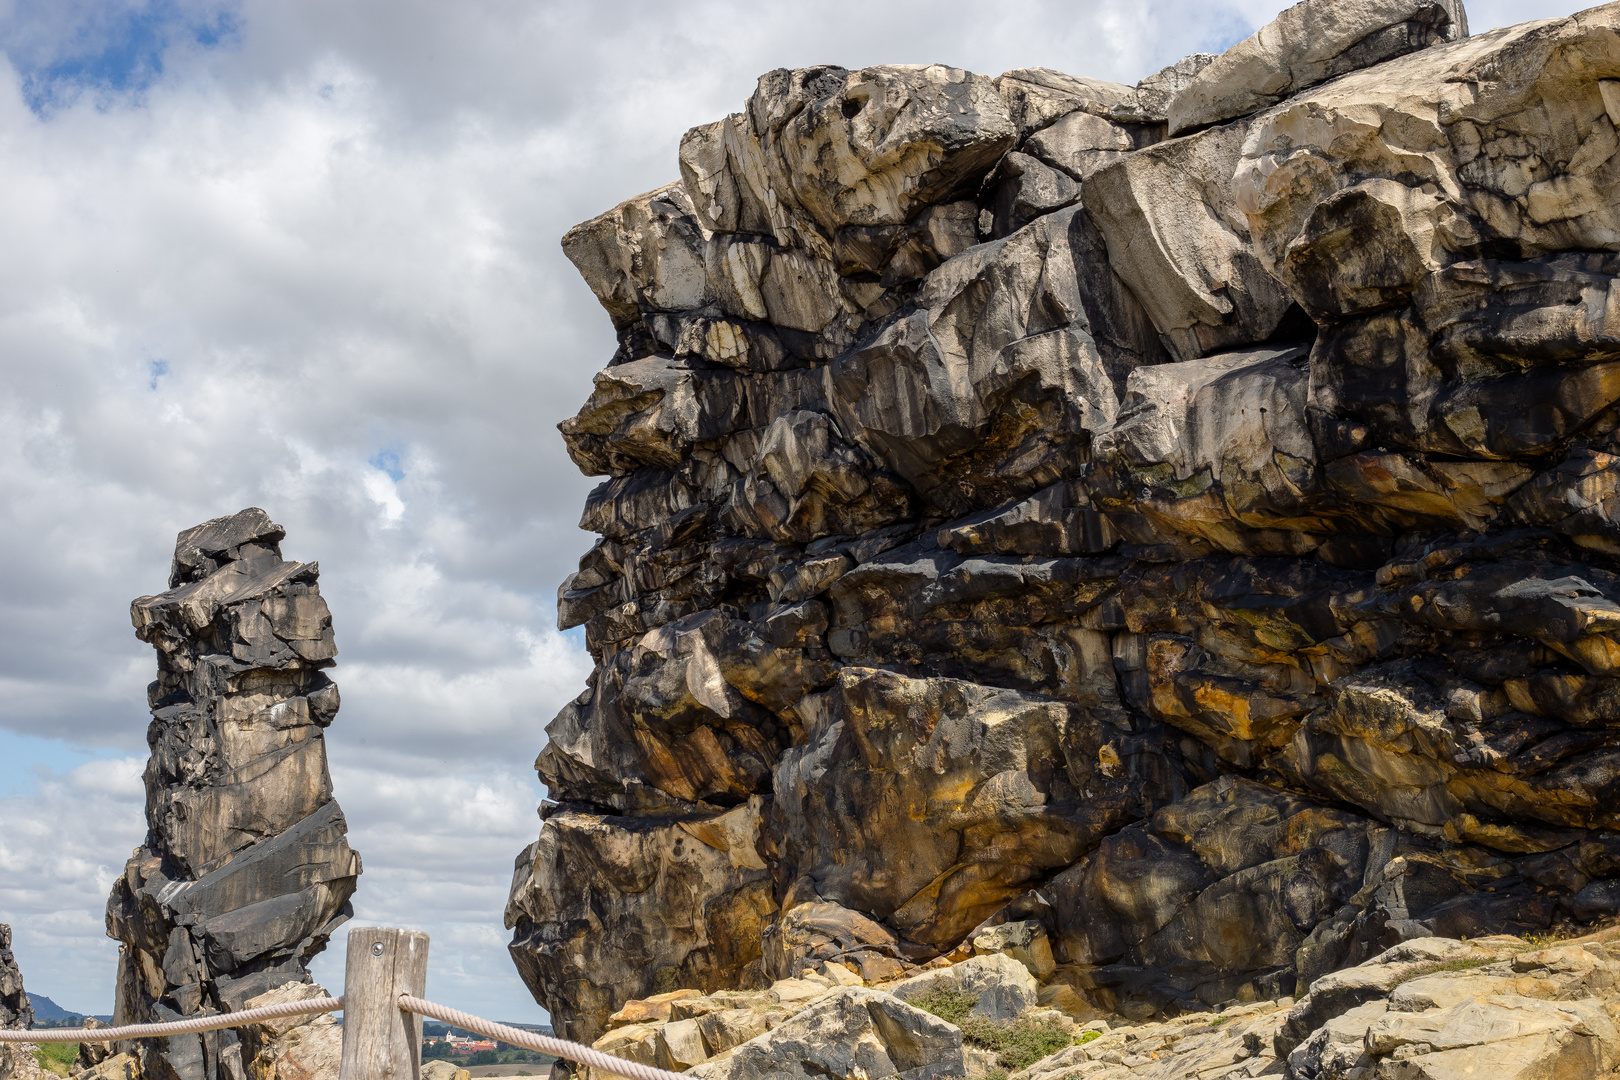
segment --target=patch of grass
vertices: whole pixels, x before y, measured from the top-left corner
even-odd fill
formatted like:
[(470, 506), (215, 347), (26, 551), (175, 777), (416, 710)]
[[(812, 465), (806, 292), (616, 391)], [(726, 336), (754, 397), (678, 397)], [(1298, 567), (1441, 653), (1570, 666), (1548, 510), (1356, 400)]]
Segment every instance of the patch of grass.
[(60, 1076), (66, 1077), (78, 1051), (78, 1043), (45, 1042), (37, 1044), (34, 1053), (37, 1063), (46, 1070)]
[(1215, 1027), (1227, 1021), (1231, 1017), (1223, 1016), (1218, 1016), (1211, 1019), (1209, 1022), (1209, 1027)]
[(1019, 1018), (1002, 1021), (989, 1020), (981, 1017), (967, 1016), (959, 1023), (965, 1042), (996, 1053), (999, 1065), (1011, 1071), (1020, 1070), (1074, 1043), (1067, 1031), (1054, 1020), (1048, 1019)]
[(970, 992), (955, 990), (945, 987), (939, 987), (919, 996), (910, 999), (909, 1004), (932, 1014), (949, 1023), (959, 1025), (968, 1017), (977, 1000), (977, 996)]
[(1397, 986), (1409, 981), (1435, 974), (1470, 970), (1498, 962), (1494, 957), (1476, 957), (1474, 958), (1463, 958), (1446, 961), (1433, 962), (1422, 965), (1419, 969), (1399, 980)]
[(1004, 1069), (994, 1068), (987, 1071), (984, 1075), (983, 1080), (1007, 1080), (1008, 1074)]
[(1079, 1045), (1083, 1045), (1101, 1037), (1102, 1032), (1097, 1030), (1089, 1030), (1084, 1032), (1077, 1038), (1076, 1043)]

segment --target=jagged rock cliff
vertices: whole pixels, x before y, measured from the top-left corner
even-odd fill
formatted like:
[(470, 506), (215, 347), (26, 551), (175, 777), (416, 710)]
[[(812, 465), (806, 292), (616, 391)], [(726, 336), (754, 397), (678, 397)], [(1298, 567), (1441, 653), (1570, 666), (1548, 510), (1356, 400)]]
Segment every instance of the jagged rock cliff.
[[(338, 689), (324, 673), (336, 656), (330, 613), (318, 590), (318, 565), (281, 559), (283, 529), (254, 507), (189, 529), (178, 536), (168, 591), (134, 600), (130, 613), (138, 636), (158, 650), (158, 679), (147, 688), (153, 719), (147, 733), (152, 754), (145, 771), (148, 835), (113, 888), (107, 908), (108, 934), (121, 942), (114, 1023), (149, 1022), (243, 1008), (247, 1002), (286, 984), (309, 982), (306, 964), (348, 916), (361, 860), (346, 842), (346, 823), (332, 792), (322, 733), (339, 709)], [(143, 1041), (139, 1066), (147, 1080), (243, 1080), (246, 1063), (237, 1033), (230, 1030)]]
[(681, 140), (679, 180), (570, 230), (562, 245), (613, 319), (621, 346), (562, 435), (582, 470), (608, 478), (590, 495), (581, 525), (602, 536), (559, 595), (561, 625), (583, 627), (597, 665), (586, 691), (553, 721), (536, 768), (550, 792), (539, 840), (518, 858), (507, 916), (519, 971), (568, 1037), (594, 1040), (622, 1002), (657, 992), (761, 986), (837, 960), (873, 982), (969, 953), (976, 933), (1017, 922), (1050, 953), (1043, 988), (1132, 1016), (1303, 992), (1316, 978), (1417, 936), (1519, 933), (1620, 912), (1620, 495), (1620, 4), (1471, 37), (1453, 0), (1307, 0), (1221, 57), (1193, 56), (1131, 87), (1032, 68), (989, 78), (938, 65), (769, 72), (742, 110)]

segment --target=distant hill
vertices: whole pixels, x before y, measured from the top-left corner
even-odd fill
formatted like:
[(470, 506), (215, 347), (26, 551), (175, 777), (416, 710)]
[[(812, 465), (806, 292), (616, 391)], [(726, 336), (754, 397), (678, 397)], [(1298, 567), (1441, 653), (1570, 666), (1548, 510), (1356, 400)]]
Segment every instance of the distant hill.
[(80, 1014), (63, 1009), (47, 996), (29, 993), (28, 996), (33, 1009), (36, 1023), (42, 1026), (49, 1025), (60, 1025), (64, 1022), (81, 1020), (87, 1016), (110, 1023), (111, 1015)]

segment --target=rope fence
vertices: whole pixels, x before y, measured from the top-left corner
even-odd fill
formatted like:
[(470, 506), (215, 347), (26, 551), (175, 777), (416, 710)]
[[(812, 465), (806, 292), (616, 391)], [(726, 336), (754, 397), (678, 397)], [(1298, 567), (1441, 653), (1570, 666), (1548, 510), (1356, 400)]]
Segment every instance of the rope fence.
[(409, 995), (400, 995), (399, 1009), (420, 1014), (513, 1045), (563, 1058), (634, 1080), (693, 1080), (687, 1076), (615, 1057), (574, 1042), (545, 1036), (493, 1022)]
[(324, 997), (264, 1006), (239, 1012), (213, 1014), (166, 1022), (85, 1029), (0, 1030), (0, 1043), (77, 1042), (107, 1042), (166, 1036), (240, 1027), (269, 1020), (305, 1014), (337, 1011), (343, 1008), (343, 998)]
[(345, 1011), (340, 1080), (409, 1080), (420, 1075), (421, 1030), (419, 1017), (424, 1016), (518, 1047), (551, 1055), (632, 1080), (692, 1080), (681, 1074), (619, 1058), (576, 1043), (490, 1021), (416, 996), (425, 982), (427, 934), (379, 928), (358, 928), (350, 932), (344, 996), (320, 997), (164, 1022), (93, 1028), (16, 1030), (0, 1029), (0, 1043), (112, 1042), (179, 1035), (241, 1027), (291, 1016)]

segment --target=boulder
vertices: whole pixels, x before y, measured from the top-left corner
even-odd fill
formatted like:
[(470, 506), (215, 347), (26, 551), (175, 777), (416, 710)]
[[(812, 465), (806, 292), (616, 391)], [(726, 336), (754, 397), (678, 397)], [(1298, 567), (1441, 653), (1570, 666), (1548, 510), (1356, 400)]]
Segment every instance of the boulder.
[(1004, 923), (975, 933), (971, 939), (973, 951), (980, 956), (1003, 954), (1024, 965), (1032, 976), (1043, 982), (1051, 978), (1055, 970), (1055, 963), (1050, 943), (1044, 926), (1037, 920), (1030, 919)]
[(924, 209), (971, 192), (1013, 141), (1014, 133), (1004, 102), (989, 79), (942, 65), (873, 67), (853, 72), (834, 67), (777, 70), (762, 76), (745, 112), (688, 133), (681, 143), (681, 173), (698, 221), (718, 234), (769, 234), (782, 248), (797, 248), (812, 256), (830, 257), (835, 250), (875, 249), (881, 256), (864, 260), (864, 270), (879, 272), (893, 249), (889, 246)]
[(1011, 1020), (1037, 1005), (1037, 984), (1035, 978), (1020, 961), (999, 952), (976, 956), (941, 969), (926, 972), (887, 986), (885, 990), (904, 1001), (914, 1002), (940, 992), (974, 995), (975, 999), (970, 1014), (992, 1020)]
[(421, 1072), (422, 1080), (469, 1080), (470, 1076), (469, 1070), (458, 1067), (449, 1061), (441, 1060), (434, 1060), (422, 1063)]
[[(590, 1043), (606, 1030), (609, 1016), (629, 1000), (681, 988), (712, 991), (760, 982), (761, 931), (775, 908), (762, 862), (750, 850), (760, 822), (757, 806), (743, 829), (729, 829), (714, 818), (616, 817), (565, 810), (547, 818), (538, 841), (520, 856), (514, 868), (514, 889), (506, 911), (506, 925), (515, 931), (510, 951), (529, 983), (550, 988), (546, 1003), (560, 1037)], [(643, 950), (631, 957), (623, 943), (641, 941)], [(678, 923), (669, 914), (677, 909), (686, 913)]]
[(873, 1078), (896, 1077), (908, 1080), (963, 1076), (961, 1033), (955, 1027), (888, 994), (873, 989), (850, 987), (835, 992), (781, 1025), (690, 1071), (698, 1080), (754, 1080), (768, 1076), (808, 1077), (827, 1076), (848, 1080), (861, 1076)]
[[(137, 1058), (128, 1052), (107, 1055), (95, 1064), (76, 1071), (71, 1074), (77, 1080), (140, 1080), (142, 1075)], [(90, 1044), (81, 1044), (81, 1048)]]
[[(1424, 275), (1446, 265), (1501, 251), (1528, 258), (1559, 251), (1611, 249), (1617, 232), (1610, 190), (1616, 179), (1613, 160), (1612, 80), (1620, 74), (1619, 10), (1608, 4), (1572, 17), (1525, 23), (1426, 49), (1311, 89), (1254, 118), (1230, 180), (1235, 204), (1247, 218), (1258, 257), (1299, 297), (1313, 296), (1333, 264), (1336, 315), (1410, 294)], [(1372, 247), (1352, 256), (1351, 232), (1368, 237)], [(1522, 175), (1513, 163), (1533, 157), (1542, 164)], [(1381, 134), (1399, 131), (1398, 148)]]
[[(114, 1055), (114, 1044), (102, 1042), (83, 1041), (78, 1044), (74, 1062), (70, 1069), (71, 1074), (76, 1075), (95, 1068)], [(86, 1029), (102, 1028), (111, 1026), (93, 1017), (84, 1017), (80, 1023)]]
[(619, 329), (629, 325), (643, 311), (680, 311), (701, 307), (715, 299), (714, 288), (706, 274), (704, 239), (682, 185), (671, 184), (622, 203), (611, 211), (571, 229), (562, 240), (564, 252), (579, 271)]
[[(249, 1080), (308, 1080), (312, 1078), (336, 1076), (341, 1059), (342, 1026), (331, 1013), (319, 1013), (280, 1018), (236, 1029), (242, 1041), (237, 1049)], [(290, 982), (242, 1003), (244, 1009), (327, 996), (329, 991), (317, 984)], [(422, 1067), (424, 1078), (431, 1066), (441, 1066), (433, 1080), (467, 1080), (466, 1072), (444, 1062), (430, 1062)], [(450, 1074), (444, 1075), (444, 1066), (449, 1066)]]
[(1286, 321), (1294, 300), (1268, 264), (1251, 234), (1249, 207), (1231, 182), (1251, 141), (1249, 121), (1239, 121), (1140, 149), (1094, 171), (1085, 181), (1085, 205), (1107, 244), (1108, 262), (1147, 311), (1166, 348), (1176, 360), (1185, 361), (1303, 331), (1296, 320)]
[(1460, 0), (1300, 0), (1254, 34), (1225, 51), (1196, 74), (1171, 99), (1167, 111), (1171, 136), (1257, 112), (1321, 82), (1431, 46), (1468, 36), (1467, 18)]

